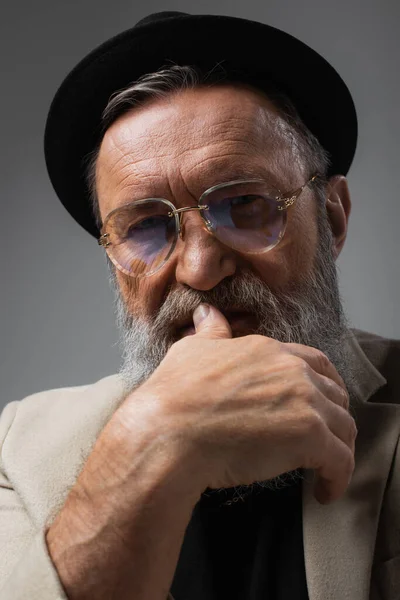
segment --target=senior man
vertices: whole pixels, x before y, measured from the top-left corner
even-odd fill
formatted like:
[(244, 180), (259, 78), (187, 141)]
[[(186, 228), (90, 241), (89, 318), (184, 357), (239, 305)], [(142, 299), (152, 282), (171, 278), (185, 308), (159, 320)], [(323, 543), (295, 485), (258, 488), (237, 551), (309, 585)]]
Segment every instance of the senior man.
[(355, 151), (358, 124), (351, 96), (342, 79), (322, 57), (293, 37), (266, 25), (232, 17), (198, 16), (170, 12), (153, 14), (92, 52), (66, 78), (52, 102), (46, 129), (45, 147), (48, 170), (58, 196), (76, 221), (95, 237), (106, 255), (123, 347), (121, 371), (89, 385), (47, 391), (7, 404), (0, 421), (1, 445), (0, 529), (1, 542), (0, 599), (36, 599), (203, 600), (207, 599), (396, 600), (400, 593), (400, 475), (399, 342), (350, 328), (340, 300), (335, 262), (345, 242), (351, 205), (346, 177)]

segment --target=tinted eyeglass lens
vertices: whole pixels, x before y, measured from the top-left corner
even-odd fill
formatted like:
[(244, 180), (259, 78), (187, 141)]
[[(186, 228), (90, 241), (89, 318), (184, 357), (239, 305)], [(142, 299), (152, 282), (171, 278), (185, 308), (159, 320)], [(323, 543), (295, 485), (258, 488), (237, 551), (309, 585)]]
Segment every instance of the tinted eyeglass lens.
[(175, 217), (167, 216), (171, 209), (167, 204), (156, 200), (151, 200), (138, 203), (117, 212), (111, 216), (106, 228), (110, 233), (109, 239), (112, 243), (110, 254), (127, 273), (132, 273), (137, 276), (142, 275), (147, 275), (159, 268), (167, 258), (172, 248), (176, 235), (176, 224)]
[(286, 211), (278, 211), (279, 203), (274, 199), (279, 195), (278, 191), (271, 190), (258, 183), (250, 183), (231, 186), (215, 190), (202, 199), (202, 203), (209, 205), (209, 210), (204, 210), (204, 215), (209, 221), (215, 236), (222, 242), (230, 247), (247, 252), (261, 252), (271, 248), (279, 242), (283, 235), (286, 223)]

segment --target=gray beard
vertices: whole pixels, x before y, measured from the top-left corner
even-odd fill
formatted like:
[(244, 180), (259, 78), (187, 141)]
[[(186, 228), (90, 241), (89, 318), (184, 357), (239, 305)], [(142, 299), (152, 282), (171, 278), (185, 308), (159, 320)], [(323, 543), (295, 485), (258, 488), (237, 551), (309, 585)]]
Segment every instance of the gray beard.
[[(343, 342), (350, 334), (348, 321), (343, 309), (338, 284), (337, 268), (333, 256), (333, 244), (334, 240), (324, 207), (318, 207), (318, 233), (319, 241), (312, 272), (302, 275), (297, 283), (284, 290), (271, 291), (265, 282), (249, 270), (243, 270), (238, 274), (224, 280), (210, 291), (199, 291), (188, 287), (169, 291), (156, 316), (148, 322), (128, 311), (120, 292), (112, 262), (107, 258), (110, 284), (115, 296), (116, 321), (120, 334), (120, 344), (122, 348), (122, 364), (119, 371), (129, 393), (148, 379), (164, 358), (172, 344), (178, 340), (174, 324), (177, 319), (190, 319), (195, 308), (202, 302), (210, 303), (221, 311), (235, 306), (235, 310), (248, 311), (256, 315), (259, 326), (253, 333), (270, 337), (285, 343), (297, 343), (319, 349), (326, 354), (344, 381), (350, 396), (350, 405), (352, 405), (352, 392), (357, 375), (350, 366), (347, 347)], [(300, 468), (269, 480), (233, 487), (236, 495), (240, 497), (243, 492), (248, 493), (259, 487), (275, 490), (298, 483), (303, 477)]]

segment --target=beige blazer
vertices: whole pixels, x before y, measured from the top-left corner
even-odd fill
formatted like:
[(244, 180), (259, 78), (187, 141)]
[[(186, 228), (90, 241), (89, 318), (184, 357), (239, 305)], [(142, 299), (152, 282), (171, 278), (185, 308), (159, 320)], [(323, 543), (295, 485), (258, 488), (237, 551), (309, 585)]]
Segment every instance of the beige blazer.
[[(400, 600), (400, 342), (352, 329), (350, 342), (353, 366), (359, 372), (355, 416), (359, 432), (356, 441), (356, 466), (352, 481), (344, 497), (330, 505), (322, 506), (314, 498), (312, 492), (314, 471), (306, 469), (303, 487), (303, 529), (306, 576), (310, 600)], [(119, 375), (110, 375), (93, 384), (45, 391), (8, 404), (0, 416), (0, 600), (65, 600), (66, 596), (47, 550), (43, 532), (61, 508), (100, 432), (127, 394)]]

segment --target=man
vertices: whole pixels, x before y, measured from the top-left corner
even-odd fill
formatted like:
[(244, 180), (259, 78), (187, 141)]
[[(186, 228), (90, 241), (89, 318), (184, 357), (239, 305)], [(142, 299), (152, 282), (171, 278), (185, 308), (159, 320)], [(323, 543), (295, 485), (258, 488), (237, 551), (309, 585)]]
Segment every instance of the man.
[(398, 598), (400, 590), (400, 484), (398, 342), (349, 328), (340, 300), (335, 262), (345, 242), (351, 204), (346, 178), (355, 150), (357, 126), (352, 98), (338, 74), (318, 55), (296, 39), (266, 25), (228, 17), (158, 13), (90, 53), (67, 77), (50, 107), (45, 143), (47, 165), (55, 190), (70, 213), (105, 248), (124, 353), (120, 372), (90, 385), (43, 392), (7, 405), (0, 421), (1, 457), (1, 599), (126, 599), (269, 598), (378, 600)]

